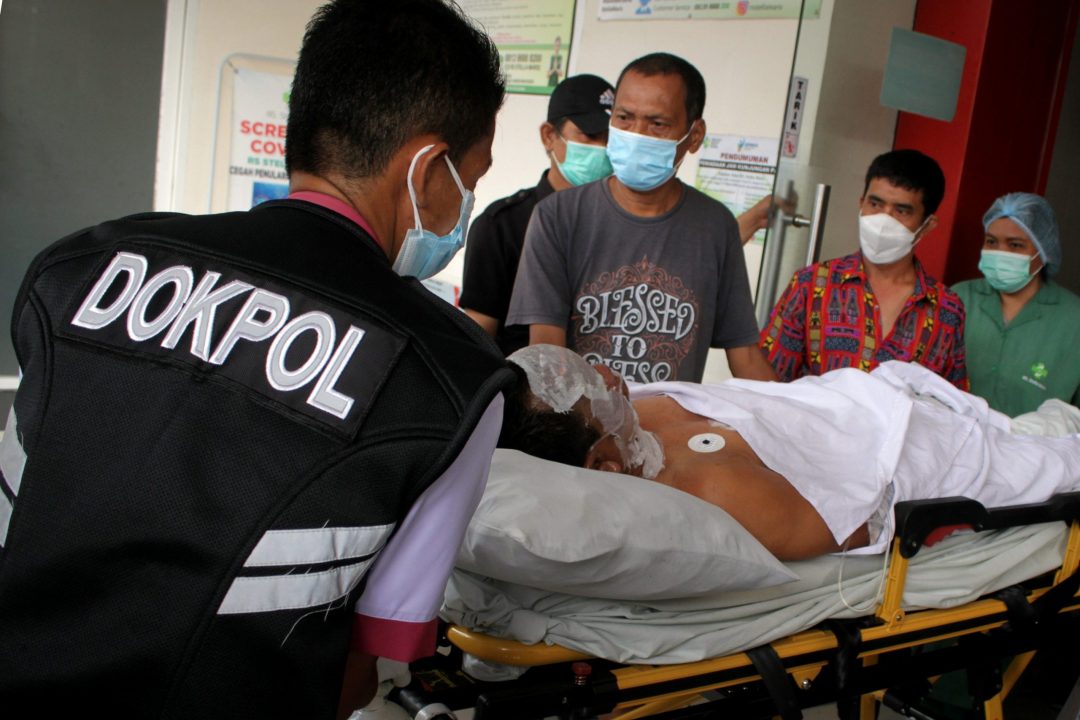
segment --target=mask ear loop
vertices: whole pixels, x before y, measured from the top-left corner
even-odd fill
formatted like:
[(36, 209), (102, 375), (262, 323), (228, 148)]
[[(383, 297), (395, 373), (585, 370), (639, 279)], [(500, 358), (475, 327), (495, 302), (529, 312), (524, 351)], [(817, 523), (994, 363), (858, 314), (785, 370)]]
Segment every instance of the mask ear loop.
[(418, 207), (417, 199), (412, 179), (416, 165), (420, 157), (430, 151), (435, 146), (432, 144), (422, 148), (415, 154), (410, 163), (407, 176), (407, 187), (410, 197), (414, 214), (414, 227), (419, 230), (423, 229)]
[(914, 238), (912, 244), (912, 249), (922, 240), (925, 235), (923, 231), (926, 226), (935, 215), (931, 214), (924, 221), (914, 232)]
[[(676, 142), (676, 153), (679, 144), (686, 140), (692, 132), (694, 125), (697, 121), (695, 119), (691, 124), (686, 134)], [(673, 169), (677, 172), (681, 165), (685, 160), (688, 153), (687, 151), (678, 162), (674, 164)]]
[(1038, 269), (1033, 272), (1029, 272), (1029, 280), (1042, 272), (1042, 270), (1046, 268), (1047, 262), (1040, 243), (1034, 239), (1034, 235), (1029, 233), (1032, 244), (1035, 248), (1036, 252), (1029, 260), (1029, 269), (1030, 267), (1030, 260), (1037, 258), (1043, 263)]
[(447, 154), (444, 158), (462, 197), (465, 197), (467, 191), (454, 165), (449, 158)]
[[(554, 154), (554, 150), (547, 150), (547, 154), (551, 160), (555, 162), (557, 165), (561, 165)], [(557, 129), (554, 132), (556, 138), (561, 141), (568, 147), (568, 143), (565, 138), (564, 139)]]

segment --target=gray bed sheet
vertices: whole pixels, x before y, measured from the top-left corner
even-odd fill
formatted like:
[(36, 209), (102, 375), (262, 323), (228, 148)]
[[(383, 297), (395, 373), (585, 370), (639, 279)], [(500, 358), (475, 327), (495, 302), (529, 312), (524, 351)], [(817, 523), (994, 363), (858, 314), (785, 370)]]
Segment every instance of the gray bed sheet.
[[(639, 604), (560, 594), (490, 579), (456, 569), (449, 582), (441, 614), (444, 619), (477, 631), (530, 644), (554, 644), (610, 660), (626, 663), (670, 664), (695, 661), (745, 650), (808, 629), (828, 618), (850, 618), (873, 613), (879, 595), (885, 555), (864, 556), (829, 556), (787, 564), (800, 580), (769, 588)], [(1059, 522), (989, 532), (957, 534), (919, 552), (910, 562), (903, 600), (904, 609), (947, 608), (968, 603), (986, 594), (1060, 567), (1067, 537), (1067, 525)], [(513, 675), (488, 667), (490, 679)], [(837, 587), (842, 572), (843, 598)]]

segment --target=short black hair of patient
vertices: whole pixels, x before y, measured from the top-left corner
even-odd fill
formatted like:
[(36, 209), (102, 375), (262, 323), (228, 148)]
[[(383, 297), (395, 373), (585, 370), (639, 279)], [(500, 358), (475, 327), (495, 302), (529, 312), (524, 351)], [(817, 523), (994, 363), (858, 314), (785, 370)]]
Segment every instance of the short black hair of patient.
[(500, 69), (498, 51), (489, 37), (466, 17), (455, 3), (439, 0), (336, 0), (321, 7), (308, 24), (290, 94), (286, 144), (286, 167), (289, 172), (304, 171), (321, 175), (334, 171), (353, 181), (382, 173), (392, 156), (412, 137), (430, 132), (448, 143), (450, 159), (456, 161), (494, 127), (495, 118), (505, 95), (505, 80)]
[(671, 74), (681, 76), (685, 89), (685, 107), (688, 124), (702, 117), (705, 104), (706, 94), (705, 82), (700, 72), (689, 62), (677, 56), (667, 53), (653, 53), (641, 57), (628, 64), (621, 72), (616, 87), (616, 91), (624, 76), (632, 71), (647, 77)]
[(881, 178), (896, 186), (915, 192), (922, 191), (922, 199), (926, 217), (936, 212), (942, 200), (945, 188), (945, 177), (938, 163), (928, 155), (913, 149), (900, 149), (881, 154), (873, 160), (866, 174), (863, 196), (865, 196), (872, 179)]
[(600, 432), (587, 424), (580, 414), (570, 412), (559, 413), (549, 409), (537, 409), (524, 370), (510, 362), (510, 366), (518, 379), (513, 387), (504, 391), (505, 403), (502, 429), (498, 444), (500, 448), (514, 449), (539, 458), (583, 468), (589, 450), (601, 437)]

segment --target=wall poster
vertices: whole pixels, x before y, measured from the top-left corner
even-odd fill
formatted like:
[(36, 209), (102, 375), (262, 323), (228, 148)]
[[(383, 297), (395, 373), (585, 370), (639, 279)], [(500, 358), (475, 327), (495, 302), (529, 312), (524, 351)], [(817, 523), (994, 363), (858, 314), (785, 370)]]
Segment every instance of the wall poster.
[(644, 20), (707, 19), (725, 20), (730, 19), (770, 19), (793, 18), (815, 19), (819, 17), (822, 0), (787, 0), (599, 0), (598, 13), (599, 20)]
[(290, 62), (290, 73), (286, 75), (239, 67), (234, 68), (232, 116), (229, 135), (230, 143), (228, 202), (228, 210), (246, 210), (266, 200), (282, 198), (288, 196), (288, 180), (285, 168), (285, 135), (288, 116), (288, 101), (292, 77)]
[[(737, 216), (749, 208), (762, 198), (772, 193), (777, 165), (778, 139), (737, 135), (708, 134), (702, 146), (695, 185), (699, 190), (723, 203)], [(764, 240), (765, 230), (756, 232), (752, 242), (760, 244)]]
[(221, 68), (212, 170), (210, 212), (246, 210), (264, 201), (286, 197), (288, 192), (288, 180), (285, 168), (285, 138), (288, 115), (288, 102), (295, 62), (290, 60), (235, 54), (226, 58)]
[(498, 47), (503, 70), (507, 76), (507, 91), (514, 93), (550, 95), (554, 87), (566, 77), (569, 65), (575, 10), (575, 0), (459, 0), (460, 7), (483, 27)]

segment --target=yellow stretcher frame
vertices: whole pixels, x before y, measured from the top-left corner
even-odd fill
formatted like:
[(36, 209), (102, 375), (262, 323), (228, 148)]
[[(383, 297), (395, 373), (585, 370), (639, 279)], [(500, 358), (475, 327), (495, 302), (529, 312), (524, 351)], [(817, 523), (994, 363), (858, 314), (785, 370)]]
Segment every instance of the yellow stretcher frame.
[[(875, 624), (860, 629), (854, 657), (861, 680), (857, 694), (847, 693), (845, 701), (858, 707), (841, 715), (868, 720), (877, 716), (878, 704), (903, 702), (887, 696), (889, 671), (880, 665), (897, 652), (934, 643), (998, 631), (1000, 636), (1013, 621), (1009, 605), (1002, 599), (986, 598), (955, 608), (905, 612), (900, 606), (909, 561), (936, 527), (961, 523), (983, 530), (1059, 519), (1070, 523), (1063, 563), (1046, 585), (1022, 590), (1028, 606), (1039, 602), (1048, 592), (1071, 579), (1080, 571), (1080, 492), (1053, 497), (1049, 503), (987, 511), (973, 501), (953, 498), (902, 504), (897, 513), (897, 532), (882, 599), (875, 612)], [(627, 720), (655, 715), (701, 702), (703, 694), (767, 682), (747, 651), (696, 662), (672, 665), (620, 665), (606, 672), (604, 696), (616, 698), (613, 707), (601, 708), (612, 717)], [(806, 700), (788, 699), (800, 708), (819, 704), (811, 691), (825, 669), (835, 664), (842, 642), (837, 632), (816, 627), (773, 642), (768, 646)], [(454, 647), (485, 661), (528, 667), (591, 661), (591, 656), (558, 646), (530, 645), (478, 633), (459, 626), (450, 626), (446, 637)], [(1003, 719), (1002, 703), (1035, 654), (1014, 638), (1003, 655), (1013, 659), (983, 703), (983, 716), (988, 720)], [(1058, 604), (1054, 614), (1080, 612), (1080, 596), (1074, 587)], [(578, 674), (575, 684), (586, 685), (593, 679)], [(476, 718), (503, 717), (496, 711), (488, 715), (478, 712)], [(884, 670), (873, 678), (875, 669)]]

